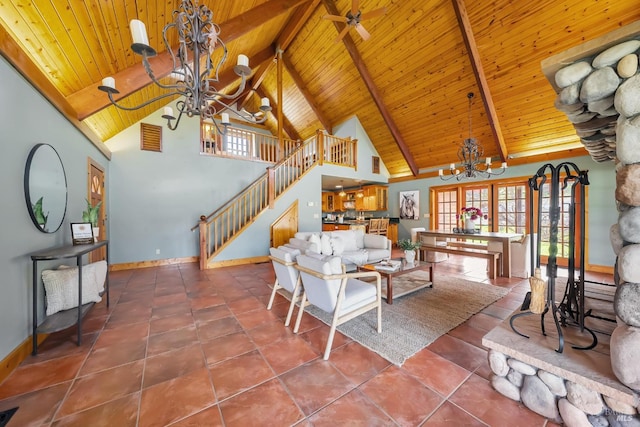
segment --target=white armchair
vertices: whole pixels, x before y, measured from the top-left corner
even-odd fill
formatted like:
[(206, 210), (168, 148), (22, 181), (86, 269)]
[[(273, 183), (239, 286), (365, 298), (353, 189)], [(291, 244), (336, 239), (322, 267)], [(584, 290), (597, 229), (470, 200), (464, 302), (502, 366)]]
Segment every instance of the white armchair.
[[(520, 278), (529, 278), (533, 272), (533, 268), (531, 265), (531, 244), (530, 240), (532, 235), (526, 234), (521, 241), (515, 242), (511, 242), (511, 270), (512, 276)], [(534, 239), (537, 239), (537, 234), (534, 234)], [(535, 258), (535, 251), (534, 256)]]
[(287, 316), (285, 322), (285, 326), (289, 326), (295, 304), (301, 299), (301, 282), (298, 270), (294, 267), (296, 259), (300, 254), (299, 250), (281, 246), (278, 248), (270, 248), (270, 258), (272, 262), (276, 277), (272, 292), (267, 306), (267, 310), (271, 310), (277, 291), (283, 289), (291, 293), (291, 300)]
[[(300, 271), (300, 275), (303, 285), (303, 290), (301, 303), (293, 333), (298, 331), (307, 300), (312, 305), (332, 315), (330, 330), (323, 358), (328, 360), (337, 326), (372, 309), (377, 308), (377, 332), (381, 333), (381, 275), (376, 271), (367, 272), (345, 273), (340, 258), (336, 256), (319, 257), (307, 255), (298, 255), (296, 268)], [(364, 277), (372, 277), (376, 279), (375, 284), (357, 280)]]
[[(533, 271), (531, 264), (531, 255), (530, 243), (531, 235), (525, 234), (520, 241), (513, 241), (510, 243), (511, 251), (510, 259), (511, 269), (511, 276), (521, 278), (529, 278)], [(502, 243), (493, 241), (488, 243), (488, 250), (493, 251), (502, 252)], [(534, 234), (533, 236), (534, 240), (538, 234)]]

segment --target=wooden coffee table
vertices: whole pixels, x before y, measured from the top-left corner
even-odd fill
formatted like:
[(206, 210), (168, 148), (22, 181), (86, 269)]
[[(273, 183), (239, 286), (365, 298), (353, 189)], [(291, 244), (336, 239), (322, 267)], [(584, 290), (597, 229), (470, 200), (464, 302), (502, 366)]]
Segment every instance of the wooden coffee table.
[(407, 264), (404, 259), (394, 259), (394, 261), (401, 261), (400, 267), (397, 270), (391, 271), (380, 268), (380, 264), (368, 264), (357, 267), (360, 271), (375, 271), (379, 272), (381, 276), (387, 278), (387, 303), (392, 305), (394, 296), (393, 289), (392, 278), (398, 276), (419, 270), (429, 270), (429, 275), (430, 281), (426, 281), (425, 283), (407, 290), (395, 295), (397, 297), (405, 295), (426, 287), (433, 287), (434, 262), (416, 261), (412, 264)]

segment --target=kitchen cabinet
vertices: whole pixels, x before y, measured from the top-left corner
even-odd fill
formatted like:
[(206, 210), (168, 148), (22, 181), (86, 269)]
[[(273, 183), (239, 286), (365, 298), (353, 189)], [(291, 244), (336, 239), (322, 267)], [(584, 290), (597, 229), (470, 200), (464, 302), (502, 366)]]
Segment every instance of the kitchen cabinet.
[(393, 223), (390, 223), (387, 230), (387, 237), (392, 243), (394, 247), (397, 245), (398, 239), (398, 224)]
[(336, 210), (335, 205), (336, 196), (337, 195), (332, 192), (323, 192), (322, 195), (322, 211), (325, 212), (332, 212)]
[(349, 224), (331, 223), (323, 223), (322, 230), (323, 232), (326, 231), (347, 230), (351, 229)]
[(356, 210), (361, 211), (386, 211), (388, 204), (387, 199), (388, 191), (386, 186), (374, 185), (363, 187), (363, 197), (359, 198), (356, 197)]

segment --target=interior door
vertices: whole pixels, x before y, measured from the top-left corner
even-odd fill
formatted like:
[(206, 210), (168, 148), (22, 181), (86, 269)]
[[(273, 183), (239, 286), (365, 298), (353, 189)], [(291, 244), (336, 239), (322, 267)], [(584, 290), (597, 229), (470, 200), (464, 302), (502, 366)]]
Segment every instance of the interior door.
[[(99, 234), (98, 241), (106, 240), (107, 232), (105, 211), (106, 213), (105, 173), (103, 167), (96, 162), (89, 158), (88, 161), (88, 194), (87, 198), (93, 206), (102, 201), (99, 212), (98, 219)], [(106, 247), (94, 251), (89, 254), (89, 262), (94, 262), (106, 259)]]

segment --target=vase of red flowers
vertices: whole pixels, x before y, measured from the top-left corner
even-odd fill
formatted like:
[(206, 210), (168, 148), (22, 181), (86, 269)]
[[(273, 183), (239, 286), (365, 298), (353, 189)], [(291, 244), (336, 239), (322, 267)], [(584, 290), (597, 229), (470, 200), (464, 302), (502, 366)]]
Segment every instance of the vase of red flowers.
[(487, 215), (482, 213), (481, 209), (474, 207), (463, 207), (461, 211), (460, 219), (464, 222), (464, 228), (465, 232), (470, 233), (474, 233), (476, 229), (476, 221), (482, 219), (480, 218), (488, 219)]

